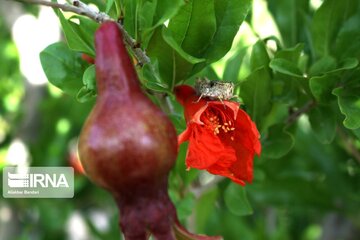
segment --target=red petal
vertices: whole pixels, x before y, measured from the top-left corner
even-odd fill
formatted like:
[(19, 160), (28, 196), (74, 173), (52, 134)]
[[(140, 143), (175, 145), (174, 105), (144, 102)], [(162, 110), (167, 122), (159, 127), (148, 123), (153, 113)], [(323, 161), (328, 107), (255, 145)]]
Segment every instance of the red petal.
[(190, 86), (186, 85), (182, 85), (175, 87), (174, 91), (176, 96), (177, 101), (182, 105), (184, 106), (186, 101), (190, 98), (196, 95), (196, 93), (195, 89)]
[(239, 145), (236, 149), (236, 156), (237, 160), (230, 165), (232, 166), (228, 166), (226, 167), (221, 165), (217, 163), (213, 165), (207, 169), (210, 173), (224, 176), (229, 178), (233, 181), (244, 186), (246, 181), (251, 183), (253, 178), (253, 161), (254, 153), (250, 151), (243, 146)]
[(189, 141), (188, 152), (186, 160), (186, 166), (199, 169), (205, 169), (214, 164), (218, 162), (218, 164), (225, 164), (229, 166), (236, 161), (235, 150), (230, 146), (226, 146), (220, 139), (217, 135), (200, 125), (192, 124), (193, 126), (191, 135)]
[(238, 178), (247, 182), (252, 182), (253, 176), (253, 164), (254, 152), (249, 151), (249, 150), (244, 147), (243, 148), (239, 147), (236, 152), (237, 157), (237, 161), (231, 166), (229, 170), (234, 174), (234, 177)]
[(253, 141), (254, 143), (254, 147), (255, 153), (259, 156), (260, 156), (261, 150), (260, 135), (254, 122), (251, 121), (252, 129), (251, 127), (254, 137)]
[(236, 177), (235, 177), (233, 173), (232, 174), (228, 168), (223, 168), (217, 165), (214, 165), (209, 168), (206, 170), (212, 174), (219, 175), (229, 178), (234, 182), (243, 186), (245, 185), (245, 182), (243, 180)]
[[(221, 111), (225, 111), (228, 112), (229, 110), (233, 112), (232, 116), (229, 116), (233, 119), (232, 120), (236, 119), (236, 115), (237, 116), (240, 104), (238, 102), (224, 101), (223, 102), (219, 101), (210, 101), (208, 102), (209, 106), (213, 106), (221, 110)], [(228, 108), (230, 109), (227, 109)]]
[(239, 145), (244, 145), (248, 150), (252, 150), (254, 151), (259, 155), (261, 151), (261, 145), (259, 139), (260, 135), (255, 125), (247, 114), (246, 112), (245, 112), (241, 109), (239, 109), (235, 124), (235, 138), (236, 146)]
[(182, 144), (183, 142), (188, 141), (191, 133), (191, 129), (192, 128), (188, 127), (178, 136), (178, 145)]
[(205, 111), (207, 107), (211, 107), (213, 106), (226, 111), (228, 107), (233, 113), (232, 119), (235, 119), (237, 115), (239, 108), (240, 104), (236, 102), (226, 101), (206, 101), (204, 98), (200, 99), (195, 90), (195, 89), (190, 86), (186, 85), (181, 85), (176, 87), (175, 88), (175, 94), (178, 102), (184, 106), (185, 112), (185, 118), (187, 122), (191, 121), (200, 122), (200, 115)]

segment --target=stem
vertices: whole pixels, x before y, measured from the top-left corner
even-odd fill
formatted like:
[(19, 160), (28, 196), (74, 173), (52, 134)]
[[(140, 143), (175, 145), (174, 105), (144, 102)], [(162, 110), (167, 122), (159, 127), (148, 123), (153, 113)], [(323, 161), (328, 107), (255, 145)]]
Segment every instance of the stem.
[(290, 125), (294, 123), (301, 115), (307, 112), (313, 108), (314, 106), (315, 108), (316, 102), (313, 100), (311, 100), (308, 102), (302, 107), (296, 111), (291, 114), (286, 121), (286, 125)]
[(341, 127), (337, 127), (337, 132), (341, 140), (343, 141), (345, 150), (358, 161), (359, 165), (360, 163), (360, 153), (354, 143), (354, 139), (349, 136)]
[(122, 25), (113, 19), (105, 13), (101, 12), (97, 12), (92, 9), (86, 4), (78, 0), (72, 1), (73, 5), (67, 4), (60, 4), (56, 2), (51, 2), (44, 0), (13, 0), (15, 1), (32, 4), (47, 6), (57, 9), (60, 9), (65, 12), (72, 12), (81, 15), (85, 16), (99, 23), (102, 23), (106, 21), (112, 21), (116, 22), (123, 36), (125, 44), (129, 47), (136, 59), (139, 65), (142, 66), (150, 63), (150, 59), (143, 50), (139, 47), (137, 43), (127, 32)]

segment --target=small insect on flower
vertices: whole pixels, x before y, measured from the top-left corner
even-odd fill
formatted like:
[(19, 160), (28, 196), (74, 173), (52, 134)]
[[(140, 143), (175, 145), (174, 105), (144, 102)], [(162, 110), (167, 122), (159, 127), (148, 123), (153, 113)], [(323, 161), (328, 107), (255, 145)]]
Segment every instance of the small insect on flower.
[(234, 94), (234, 83), (214, 80), (210, 80), (206, 78), (197, 78), (195, 84), (195, 89), (198, 95), (199, 95), (199, 99), (196, 101), (199, 102), (201, 98), (208, 98), (212, 100), (220, 100), (222, 103), (222, 100), (228, 100), (235, 97)]

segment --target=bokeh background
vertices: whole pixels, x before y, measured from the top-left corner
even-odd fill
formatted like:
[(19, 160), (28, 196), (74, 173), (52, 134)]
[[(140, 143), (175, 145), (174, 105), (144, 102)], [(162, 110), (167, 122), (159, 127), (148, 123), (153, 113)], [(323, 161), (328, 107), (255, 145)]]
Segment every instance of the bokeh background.
[[(94, 103), (94, 99), (81, 103), (47, 82), (40, 63), (39, 53), (50, 44), (64, 39), (58, 19), (51, 8), (24, 5), (11, 1), (0, 1), (0, 173), (5, 166), (73, 166), (76, 172), (75, 181), (75, 195), (73, 199), (10, 199), (0, 198), (0, 240), (57, 240), (122, 239), (118, 226), (118, 212), (113, 200), (107, 192), (94, 185), (82, 174), (76, 151), (77, 138), (86, 117)], [(291, 150), (280, 157), (267, 155), (255, 159), (255, 181), (244, 189), (228, 180), (211, 176), (198, 170), (185, 171), (184, 161), (186, 146), (181, 147), (178, 161), (170, 177), (170, 194), (176, 205), (180, 219), (191, 231), (212, 235), (222, 235), (226, 240), (277, 239), (322, 240), (360, 240), (360, 149), (359, 132), (350, 134), (342, 127), (338, 127), (330, 144), (324, 144), (313, 130), (306, 113), (296, 119), (291, 128)], [(286, 47), (294, 47), (297, 43), (305, 42), (305, 53), (310, 45), (307, 36), (312, 16), (324, 1), (318, 0), (254, 0), (251, 12), (237, 34), (231, 50), (225, 57), (211, 65), (211, 74), (219, 76), (233, 76), (233, 71), (241, 61), (241, 69), (236, 74), (239, 79), (244, 79), (251, 73), (249, 58), (252, 46), (260, 39), (268, 38), (267, 45), (268, 49), (276, 49), (277, 39)], [(275, 148), (289, 143), (286, 133), (270, 146)], [(173, 118), (179, 132), (185, 128), (183, 118)], [(359, 29), (351, 40), (360, 46)], [(171, 97), (177, 116), (181, 116), (181, 110)], [(360, 29), (360, 22), (356, 19), (351, 26)], [(336, 116), (340, 123), (343, 119), (340, 113)]]

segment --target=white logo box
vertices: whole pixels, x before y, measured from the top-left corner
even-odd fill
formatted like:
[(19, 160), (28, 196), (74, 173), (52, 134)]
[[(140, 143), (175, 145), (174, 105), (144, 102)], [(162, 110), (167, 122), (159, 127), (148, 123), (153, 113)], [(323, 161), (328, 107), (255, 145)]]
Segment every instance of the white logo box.
[(74, 195), (74, 171), (72, 167), (30, 167), (26, 168), (8, 167), (3, 168), (3, 197), (6, 198), (72, 198)]

